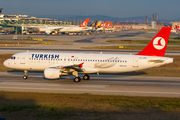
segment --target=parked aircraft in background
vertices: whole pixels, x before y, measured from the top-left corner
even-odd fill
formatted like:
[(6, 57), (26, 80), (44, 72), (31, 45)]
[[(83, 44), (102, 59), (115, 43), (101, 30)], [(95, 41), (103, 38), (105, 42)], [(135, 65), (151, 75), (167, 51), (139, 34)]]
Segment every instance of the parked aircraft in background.
[(88, 21), (89, 23), (89, 18), (88, 18), (79, 26), (71, 26), (73, 27), (67, 26), (32, 26), (29, 28), (39, 28), (41, 32), (42, 31), (43, 31), (48, 34), (52, 33), (52, 31), (65, 32), (78, 32), (91, 30), (95, 25), (90, 27), (91, 26), (87, 27)]
[(101, 24), (101, 22), (97, 23), (95, 26), (96, 28), (100, 26)]
[(112, 28), (113, 32), (116, 28), (116, 25), (115, 24)]
[(89, 30), (89, 27), (87, 27), (88, 21), (89, 23), (89, 18), (88, 18), (78, 27), (64, 27), (58, 28), (59, 32), (76, 32), (85, 31)]
[(175, 33), (179, 33), (180, 31), (180, 25), (175, 25), (175, 28), (172, 27), (171, 32)]
[(105, 24), (98, 25), (100, 26), (95, 30), (97, 31), (101, 31), (105, 30), (105, 26), (109, 23), (107, 22), (103, 23)]
[(110, 22), (106, 25), (108, 26), (104, 26), (110, 28), (112, 27), (112, 22)]
[(159, 66), (171, 63), (173, 62), (173, 58), (165, 57), (164, 56), (166, 49), (171, 29), (170, 27), (163, 27), (157, 34), (144, 49), (140, 52), (134, 55), (114, 54), (99, 54), (77, 53), (73, 53), (51, 52), (25, 52), (19, 53), (12, 55), (12, 57), (8, 59), (3, 63), (6, 67), (19, 70), (24, 70), (25, 73), (23, 77), (25, 79), (29, 78), (28, 77), (27, 75), (28, 71), (44, 71), (44, 77), (48, 79), (56, 79), (61, 78), (61, 76), (75, 75), (74, 82), (81, 82), (81, 78), (77, 75), (80, 73), (85, 74), (83, 77), (84, 80), (89, 80), (90, 78), (89, 73), (116, 73), (127, 72), (145, 69)]

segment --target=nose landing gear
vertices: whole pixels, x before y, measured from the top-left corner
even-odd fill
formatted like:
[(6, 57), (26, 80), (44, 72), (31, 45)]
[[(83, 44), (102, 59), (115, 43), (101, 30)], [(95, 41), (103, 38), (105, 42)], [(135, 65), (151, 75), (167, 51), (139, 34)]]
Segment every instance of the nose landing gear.
[(24, 74), (23, 79), (27, 79), (29, 77), (27, 75), (28, 71), (26, 70), (24, 70)]

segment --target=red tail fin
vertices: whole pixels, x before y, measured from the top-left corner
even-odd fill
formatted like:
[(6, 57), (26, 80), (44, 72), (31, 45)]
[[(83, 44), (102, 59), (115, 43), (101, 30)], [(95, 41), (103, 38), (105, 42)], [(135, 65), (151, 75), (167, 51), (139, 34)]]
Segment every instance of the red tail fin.
[(158, 33), (150, 42), (140, 53), (136, 54), (137, 55), (153, 56), (161, 56), (163, 57), (165, 53), (169, 37), (171, 30), (171, 28), (169, 27), (163, 27)]
[(104, 27), (108, 27), (107, 24), (108, 26), (108, 22), (105, 22), (104, 25)]
[(116, 28), (116, 25), (114, 25), (113, 28)]
[(110, 23), (106, 26), (108, 27), (111, 27), (112, 22), (108, 22)]
[(99, 27), (105, 27), (108, 23), (109, 22), (106, 22)]
[(88, 18), (78, 27), (86, 27), (89, 21), (89, 18)]

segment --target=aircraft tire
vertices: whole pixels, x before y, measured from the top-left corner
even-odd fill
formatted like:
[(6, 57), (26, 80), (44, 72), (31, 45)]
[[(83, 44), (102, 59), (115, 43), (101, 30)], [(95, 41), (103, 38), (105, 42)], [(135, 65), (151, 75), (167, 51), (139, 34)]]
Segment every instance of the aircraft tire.
[(23, 77), (23, 79), (27, 79), (28, 78), (25, 74)]
[(87, 74), (86, 73), (83, 77), (83, 80), (89, 80), (90, 78), (91, 77)]
[(75, 77), (74, 80), (74, 82), (80, 82), (81, 80), (81, 78), (79, 77)]

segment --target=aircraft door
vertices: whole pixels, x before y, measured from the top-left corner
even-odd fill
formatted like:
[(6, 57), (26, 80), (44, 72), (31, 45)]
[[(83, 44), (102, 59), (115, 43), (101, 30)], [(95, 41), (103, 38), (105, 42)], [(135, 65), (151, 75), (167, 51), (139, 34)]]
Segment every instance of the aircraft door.
[(133, 60), (133, 67), (139, 67), (138, 64), (138, 57), (134, 57)]
[(26, 56), (26, 54), (22, 54), (20, 60), (20, 64), (25, 64)]

